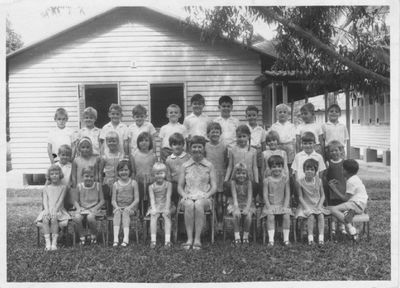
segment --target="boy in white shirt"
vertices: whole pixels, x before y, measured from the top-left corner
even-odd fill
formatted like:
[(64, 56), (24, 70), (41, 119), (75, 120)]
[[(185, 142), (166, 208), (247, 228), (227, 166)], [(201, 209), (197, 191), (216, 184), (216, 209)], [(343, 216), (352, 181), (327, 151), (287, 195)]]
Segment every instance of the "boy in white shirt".
[(236, 142), (236, 129), (239, 125), (239, 120), (231, 116), (231, 112), (233, 107), (233, 101), (231, 97), (225, 95), (219, 98), (219, 104), (220, 116), (214, 119), (213, 122), (216, 122), (220, 124), (222, 128), (221, 140), (230, 150)]
[(205, 101), (204, 97), (200, 94), (194, 94), (191, 99), (191, 105), (193, 112), (185, 118), (183, 124), (187, 131), (188, 136), (187, 141), (189, 141), (194, 135), (201, 136), (207, 138), (207, 126), (211, 121), (208, 116), (202, 113), (205, 105)]
[(347, 231), (354, 241), (358, 240), (357, 230), (352, 224), (352, 222), (354, 215), (361, 214), (363, 213), (367, 205), (368, 196), (365, 187), (360, 178), (356, 175), (359, 169), (359, 166), (356, 160), (351, 159), (343, 160), (343, 174), (346, 180), (346, 192), (344, 196), (338, 190), (334, 183), (329, 183), (329, 185), (332, 189), (334, 193), (345, 201), (347, 201), (336, 206), (331, 206), (330, 209), (332, 215), (338, 219), (342, 223), (344, 223)]
[(175, 104), (172, 104), (167, 107), (167, 111), (166, 116), (169, 120), (169, 123), (161, 127), (159, 134), (159, 138), (161, 139), (160, 156), (162, 162), (165, 162), (168, 156), (172, 154), (172, 150), (169, 144), (169, 138), (172, 134), (177, 133), (182, 134), (186, 139), (187, 135), (186, 127), (178, 122), (178, 121), (181, 116), (181, 110), (179, 106)]
[(97, 110), (92, 107), (88, 107), (84, 109), (83, 114), (83, 121), (84, 127), (80, 129), (77, 140), (79, 140), (84, 137), (88, 137), (92, 141), (93, 155), (98, 156), (100, 155), (100, 137), (101, 129), (97, 127), (94, 126), (95, 122), (97, 119)]
[(73, 147), (72, 154), (72, 159), (74, 155), (74, 148), (73, 143), (74, 141), (73, 136), (74, 132), (71, 128), (65, 127), (68, 120), (68, 116), (67, 111), (63, 108), (58, 108), (55, 113), (54, 120), (58, 126), (49, 131), (47, 143), (48, 143), (47, 150), (49, 159), (52, 165), (59, 160), (58, 155), (59, 147), (65, 144)]

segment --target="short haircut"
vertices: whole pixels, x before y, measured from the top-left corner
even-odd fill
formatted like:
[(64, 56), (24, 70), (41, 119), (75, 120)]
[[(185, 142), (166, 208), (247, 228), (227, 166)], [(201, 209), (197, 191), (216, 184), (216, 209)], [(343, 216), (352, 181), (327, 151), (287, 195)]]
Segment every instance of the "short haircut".
[(230, 103), (232, 106), (233, 102), (233, 101), (231, 97), (226, 95), (222, 96), (221, 96), (218, 101), (219, 105), (222, 105), (222, 103)]
[(122, 108), (119, 104), (113, 103), (112, 103), (109, 108), (109, 113), (113, 111), (111, 110), (115, 110), (118, 111), (121, 115), (122, 113)]
[(167, 171), (167, 167), (164, 163), (160, 162), (156, 162), (152, 167), (152, 173), (160, 172), (161, 171), (165, 171), (165, 172)]
[(206, 139), (202, 136), (196, 135), (194, 136), (193, 136), (190, 142), (190, 147), (195, 144), (199, 144), (203, 145), (204, 148), (206, 144)]
[(57, 116), (65, 116), (67, 119), (68, 121), (68, 114), (65, 108), (60, 107), (60, 108), (57, 109), (54, 116), (54, 120), (56, 120)]
[(313, 114), (315, 113), (315, 108), (313, 104), (311, 103), (307, 103), (303, 105), (300, 109), (300, 111), (307, 111)]
[(328, 112), (333, 108), (339, 109), (338, 110), (341, 115), (341, 109), (339, 105), (335, 103), (333, 104), (331, 104), (328, 108), (327, 110)]
[(248, 105), (250, 106), (247, 106), (245, 113), (247, 114), (248, 111), (255, 111), (258, 115), (259, 110), (256, 106), (252, 105)]
[(269, 157), (267, 161), (268, 167), (270, 168), (275, 165), (279, 165), (283, 167), (284, 165), (284, 160), (282, 156), (278, 155), (273, 155)]
[(147, 132), (143, 132), (139, 134), (137, 140), (137, 144), (136, 142), (138, 149), (139, 147), (139, 143), (145, 139), (148, 139), (149, 141), (149, 150), (152, 150), (153, 148), (153, 140), (151, 134)]
[(348, 172), (347, 173), (351, 175), (355, 175), (357, 174), (359, 169), (359, 165), (357, 161), (353, 159), (347, 159), (343, 161), (343, 169)]
[(107, 132), (106, 136), (106, 140), (109, 139), (117, 139), (119, 144), (119, 136), (117, 132), (115, 131), (110, 131), (108, 132)]
[(221, 125), (217, 122), (210, 122), (207, 126), (207, 133), (208, 135), (211, 131), (212, 130), (219, 130), (222, 134), (222, 129)]
[(68, 144), (64, 144), (60, 146), (58, 150), (58, 154), (60, 154), (64, 152), (68, 153), (67, 154), (67, 155), (72, 156), (72, 151), (71, 146), (67, 145)]
[(129, 171), (129, 178), (132, 174), (132, 169), (130, 161), (126, 159), (125, 159), (118, 161), (117, 170), (118, 172), (123, 168), (126, 166), (128, 167)]
[(249, 174), (247, 166), (244, 163), (240, 162), (235, 165), (234, 164), (233, 170), (232, 177), (235, 181), (236, 179), (236, 173), (239, 171), (246, 171), (246, 180), (250, 179), (249, 178)]
[(185, 140), (182, 134), (177, 132), (175, 133), (174, 133), (170, 136), (168, 140), (169, 140), (169, 144), (170, 146), (175, 145), (179, 145), (179, 144), (183, 145), (185, 144)]
[(311, 142), (316, 143), (315, 135), (311, 132), (304, 132), (301, 137), (301, 142)]
[(268, 132), (265, 139), (266, 143), (268, 143), (268, 142), (276, 140), (278, 144), (279, 142), (280, 144), (280, 140), (279, 133), (273, 130), (272, 130)]
[(94, 166), (89, 166), (84, 168), (83, 168), (81, 172), (81, 176), (83, 176), (85, 174), (90, 174), (94, 175), (95, 173), (95, 171)]
[(139, 104), (140, 105), (136, 105), (132, 110), (132, 114), (133, 116), (142, 115), (147, 115), (147, 109), (143, 106)]
[(276, 110), (277, 112), (282, 110), (286, 110), (289, 114), (291, 112), (291, 108), (287, 105), (283, 103), (280, 103), (282, 104), (278, 104), (275, 108), (275, 112)]
[(83, 112), (83, 116), (87, 115), (91, 115), (94, 116), (95, 119), (97, 119), (98, 113), (96, 109), (92, 107), (89, 107), (85, 108)]
[(331, 149), (338, 148), (340, 152), (341, 151), (345, 150), (344, 149), (344, 147), (342, 143), (336, 140), (333, 140), (331, 141), (327, 144), (328, 148), (328, 151), (331, 151)]
[(60, 181), (64, 176), (64, 175), (60, 166), (56, 164), (52, 164), (47, 170), (46, 177), (48, 181), (52, 181), (50, 179), (50, 173), (53, 171), (58, 171), (60, 176)]
[(170, 109), (178, 109), (179, 113), (181, 113), (181, 108), (176, 104), (172, 104), (168, 106), (167, 109), (167, 113), (169, 110)]
[(305, 161), (303, 164), (303, 171), (307, 170), (305, 169), (308, 168), (314, 168), (314, 169), (317, 173), (319, 165), (319, 164), (317, 160), (310, 158), (306, 160)]
[(193, 104), (193, 102), (198, 102), (204, 105), (205, 103), (205, 98), (200, 94), (194, 94), (191, 98), (191, 104)]

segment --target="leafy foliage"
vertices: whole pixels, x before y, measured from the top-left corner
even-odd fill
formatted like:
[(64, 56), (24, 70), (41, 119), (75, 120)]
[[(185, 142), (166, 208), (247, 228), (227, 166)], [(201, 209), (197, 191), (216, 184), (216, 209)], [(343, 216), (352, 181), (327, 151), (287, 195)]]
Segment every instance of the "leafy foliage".
[(11, 22), (8, 20), (10, 19), (6, 19), (6, 54), (8, 54), (12, 52), (17, 50), (23, 46), (23, 42), (20, 35), (15, 32), (12, 28)]

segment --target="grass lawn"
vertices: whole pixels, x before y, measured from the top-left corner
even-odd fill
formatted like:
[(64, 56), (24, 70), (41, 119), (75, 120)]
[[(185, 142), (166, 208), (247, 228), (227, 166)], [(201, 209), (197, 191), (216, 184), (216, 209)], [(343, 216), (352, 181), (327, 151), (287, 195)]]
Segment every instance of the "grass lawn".
[(390, 250), (390, 185), (388, 181), (365, 181), (370, 199), (368, 209), (371, 219), (371, 239), (370, 243), (363, 238), (361, 242), (353, 245), (349, 240), (345, 239), (337, 243), (328, 242), (322, 247), (311, 247), (301, 243), (296, 243), (287, 248), (278, 244), (270, 250), (258, 242), (247, 248), (232, 248), (219, 237), (213, 246), (204, 240), (204, 249), (200, 251), (184, 251), (177, 245), (170, 250), (150, 250), (146, 244), (131, 245), (126, 248), (105, 248), (99, 245), (72, 248), (68, 247), (51, 252), (44, 252), (44, 247), (36, 247), (36, 228), (32, 223), (40, 211), (40, 197), (38, 191), (14, 190), (7, 191), (7, 280), (12, 282), (61, 281), (91, 281), (148, 282), (220, 282), (243, 281), (360, 280), (390, 280), (391, 257)]

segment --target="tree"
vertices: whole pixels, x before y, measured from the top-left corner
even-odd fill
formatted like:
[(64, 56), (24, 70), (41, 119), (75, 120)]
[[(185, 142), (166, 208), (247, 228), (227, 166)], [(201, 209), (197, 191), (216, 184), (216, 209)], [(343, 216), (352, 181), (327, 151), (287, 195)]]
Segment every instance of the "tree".
[(20, 35), (15, 32), (12, 28), (11, 21), (10, 23), (9, 19), (6, 19), (6, 54), (8, 54), (16, 50), (17, 50), (23, 46), (23, 43)]
[[(200, 27), (208, 33), (224, 37), (230, 33), (230, 23), (223, 20), (243, 11), (256, 19), (263, 19), (266, 24), (277, 23), (277, 35), (274, 40), (278, 58), (272, 68), (275, 70), (294, 71), (299, 75), (312, 80), (310, 84), (322, 83), (363, 92), (388, 90), (390, 85), (390, 72), (389, 53), (390, 39), (389, 30), (385, 23), (386, 17), (389, 11), (389, 6), (374, 7), (364, 6), (331, 6), (262, 7), (240, 7), (225, 6), (208, 9), (199, 9), (199, 7), (191, 7), (187, 9), (190, 13), (188, 21), (194, 21), (192, 15), (207, 10)], [(245, 25), (238, 25), (236, 35), (244, 35)], [(242, 43), (251, 43), (251, 39), (248, 39)], [(217, 16), (221, 14), (226, 16)]]

